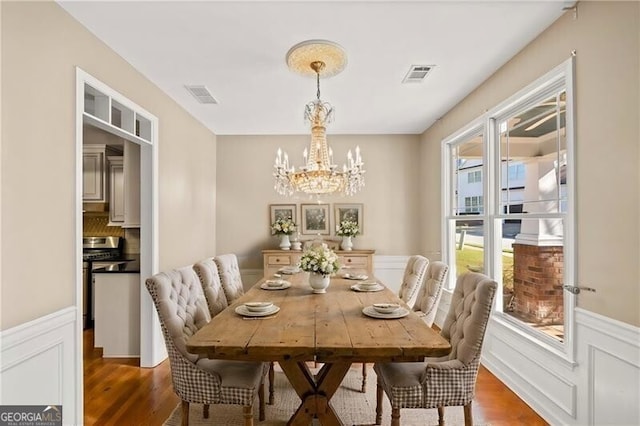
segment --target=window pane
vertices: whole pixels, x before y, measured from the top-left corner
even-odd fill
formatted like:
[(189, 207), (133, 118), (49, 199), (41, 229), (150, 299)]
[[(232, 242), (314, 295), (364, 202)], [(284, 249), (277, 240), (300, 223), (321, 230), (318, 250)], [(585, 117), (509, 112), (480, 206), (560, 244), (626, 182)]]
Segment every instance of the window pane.
[(455, 260), (455, 277), (469, 271), (484, 272), (484, 225), (482, 220), (455, 220), (456, 237)]
[(451, 203), (453, 215), (482, 214), (484, 210), (482, 202), (484, 194), (483, 193), (483, 135), (477, 135), (462, 143), (457, 144), (451, 148), (452, 158), (452, 177), (453, 191)]
[(502, 252), (503, 312), (562, 342), (564, 338), (564, 304), (563, 299), (564, 263), (563, 225), (561, 219), (527, 219), (522, 221), (520, 234), (513, 235), (513, 223), (506, 221), (502, 225)]
[(501, 213), (554, 213), (566, 211), (566, 145), (565, 114), (566, 92), (562, 90), (534, 106), (524, 110), (498, 123), (501, 161), (500, 173), (501, 193)]

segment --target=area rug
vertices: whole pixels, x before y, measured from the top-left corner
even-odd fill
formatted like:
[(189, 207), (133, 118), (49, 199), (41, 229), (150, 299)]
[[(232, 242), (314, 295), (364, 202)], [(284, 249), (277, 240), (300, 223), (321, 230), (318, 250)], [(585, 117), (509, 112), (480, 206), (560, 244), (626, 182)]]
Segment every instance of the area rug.
[[(348, 373), (336, 394), (332, 399), (332, 405), (345, 425), (363, 426), (373, 425), (375, 421), (376, 392), (375, 373), (369, 368), (367, 388), (364, 394), (360, 392), (361, 380), (361, 367), (357, 363)], [(276, 367), (275, 382), (275, 405), (266, 405), (266, 420), (262, 422), (258, 421), (257, 400), (254, 406), (254, 421), (255, 425), (274, 426), (284, 426), (300, 404), (300, 400), (291, 387), (283, 372)], [(194, 426), (243, 426), (242, 406), (230, 405), (211, 405), (209, 419), (203, 419), (202, 414), (202, 405), (196, 404), (190, 404), (189, 425)], [(422, 410), (402, 409), (401, 414), (401, 425), (406, 426), (425, 426), (438, 425), (437, 409)], [(446, 407), (445, 412), (445, 422), (446, 426), (464, 425), (464, 419), (462, 407)], [(164, 426), (180, 426), (181, 418), (180, 403), (165, 422)], [(390, 425), (391, 408), (385, 395), (384, 402), (382, 425)], [(316, 419), (313, 424), (319, 424)]]

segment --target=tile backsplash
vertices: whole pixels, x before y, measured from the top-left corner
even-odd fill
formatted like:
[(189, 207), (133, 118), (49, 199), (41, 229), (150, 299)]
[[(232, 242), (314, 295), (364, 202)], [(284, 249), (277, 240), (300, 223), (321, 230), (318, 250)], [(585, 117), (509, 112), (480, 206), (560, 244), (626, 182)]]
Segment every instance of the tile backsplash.
[(123, 228), (116, 226), (108, 226), (109, 218), (108, 212), (103, 213), (92, 213), (83, 215), (83, 237), (94, 236), (115, 236), (126, 237)]
[(140, 228), (124, 228), (117, 226), (108, 226), (109, 220), (108, 212), (102, 213), (85, 213), (83, 216), (83, 237), (94, 236), (117, 236), (125, 238), (125, 243), (123, 249), (124, 253), (136, 254), (140, 253)]

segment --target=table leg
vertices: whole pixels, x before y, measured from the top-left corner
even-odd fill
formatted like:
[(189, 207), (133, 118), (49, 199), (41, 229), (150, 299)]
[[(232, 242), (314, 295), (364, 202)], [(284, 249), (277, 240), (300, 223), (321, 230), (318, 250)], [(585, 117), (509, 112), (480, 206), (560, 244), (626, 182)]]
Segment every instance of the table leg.
[(327, 426), (344, 426), (331, 405), (330, 401), (350, 368), (350, 362), (326, 363), (315, 378), (304, 362), (288, 361), (282, 361), (280, 365), (295, 391), (301, 399), (301, 404), (289, 421), (287, 425), (296, 426), (308, 426), (313, 418), (318, 418), (321, 424)]

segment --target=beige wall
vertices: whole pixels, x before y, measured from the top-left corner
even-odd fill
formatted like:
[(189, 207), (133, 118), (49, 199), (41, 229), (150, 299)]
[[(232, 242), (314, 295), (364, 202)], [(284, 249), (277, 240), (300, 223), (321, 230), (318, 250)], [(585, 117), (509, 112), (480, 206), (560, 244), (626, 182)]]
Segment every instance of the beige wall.
[(120, 57), (97, 39), (54, 2), (3, 2), (1, 4), (2, 57), (2, 150), (1, 179), (2, 257), (0, 330), (8, 328), (75, 304), (75, 213), (75, 65), (80, 67), (152, 113), (159, 118), (160, 269), (164, 269), (183, 265), (213, 253), (215, 248), (215, 136), (196, 121)]
[[(439, 169), (439, 164), (432, 160), (439, 151), (441, 140), (567, 59), (573, 49), (577, 51), (576, 72), (577, 127), (576, 132), (577, 178), (577, 270), (579, 284), (597, 289), (597, 293), (582, 293), (578, 299), (580, 307), (636, 326), (640, 325), (640, 271), (638, 266), (640, 257), (640, 178), (638, 172), (640, 161), (639, 143), (640, 67), (640, 4), (636, 2), (579, 2), (577, 20), (570, 10), (483, 84), (422, 135), (422, 162)], [(439, 219), (432, 215), (426, 215), (427, 239), (431, 230), (440, 229)], [(435, 172), (429, 175), (434, 179), (429, 186), (439, 187)], [(423, 202), (422, 210), (425, 214), (431, 206)]]
[[(328, 141), (334, 152), (334, 162), (341, 166), (348, 150), (360, 145), (366, 170), (366, 187), (353, 197), (329, 197), (322, 202), (331, 204), (331, 229), (334, 236), (333, 203), (364, 203), (364, 233), (354, 240), (354, 248), (375, 249), (377, 254), (404, 255), (416, 253), (420, 247), (418, 205), (418, 199), (425, 190), (418, 182), (419, 164), (419, 137), (415, 135), (328, 135)], [(287, 151), (294, 165), (302, 165), (302, 152), (309, 142), (309, 135), (293, 136), (218, 136), (217, 193), (217, 253), (234, 252), (243, 258), (245, 267), (262, 267), (261, 249), (277, 247), (278, 241), (270, 235), (269, 220), (269, 204), (278, 203), (314, 203), (308, 198), (299, 196), (295, 198), (279, 196), (273, 188), (273, 163), (278, 146)]]

